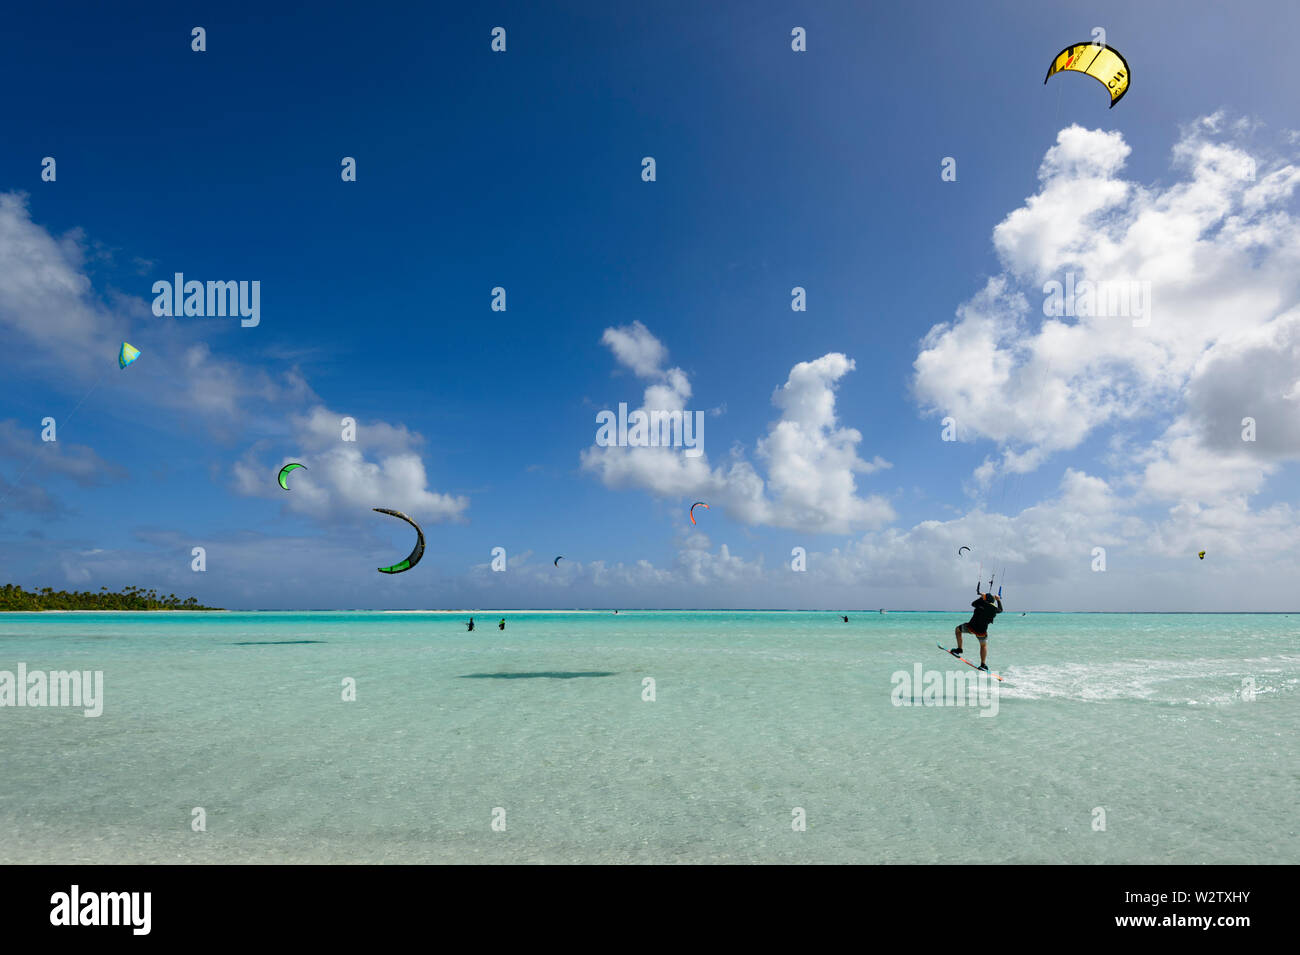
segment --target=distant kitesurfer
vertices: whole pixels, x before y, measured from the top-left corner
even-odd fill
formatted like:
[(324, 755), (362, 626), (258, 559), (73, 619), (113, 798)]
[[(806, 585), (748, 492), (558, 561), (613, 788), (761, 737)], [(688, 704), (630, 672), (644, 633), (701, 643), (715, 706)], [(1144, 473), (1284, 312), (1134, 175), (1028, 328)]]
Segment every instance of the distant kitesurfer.
[(949, 651), (953, 656), (960, 656), (963, 651), (963, 633), (973, 634), (978, 639), (980, 646), (980, 665), (978, 669), (987, 671), (987, 628), (997, 614), (1001, 613), (1003, 609), (1000, 597), (996, 597), (991, 593), (983, 593), (972, 604), (974, 611), (971, 620), (954, 628), (957, 646)]
[(849, 620), (848, 616), (843, 616), (843, 622), (847, 623)]
[(498, 625), (499, 630), (505, 630), (505, 620), (506, 619), (502, 618)]
[(472, 617), (471, 617), (468, 622), (467, 626), (467, 630), (472, 632), (474, 629), (474, 621)]

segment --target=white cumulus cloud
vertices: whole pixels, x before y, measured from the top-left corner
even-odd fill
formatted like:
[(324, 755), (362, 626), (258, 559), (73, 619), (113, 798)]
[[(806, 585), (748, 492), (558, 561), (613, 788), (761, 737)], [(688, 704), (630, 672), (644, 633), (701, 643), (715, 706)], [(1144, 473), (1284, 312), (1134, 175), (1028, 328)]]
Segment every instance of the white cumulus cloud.
[[(766, 467), (766, 480), (738, 448), (723, 465), (711, 466), (707, 453), (691, 458), (681, 448), (600, 446), (594, 444), (581, 453), (582, 466), (612, 488), (640, 489), (662, 497), (700, 496), (748, 525), (794, 528), (810, 532), (844, 532), (883, 525), (895, 516), (892, 508), (882, 496), (861, 496), (856, 478), (891, 466), (878, 456), (867, 462), (856, 452), (863, 436), (855, 429), (842, 426), (836, 416), (835, 389), (840, 379), (854, 368), (854, 362), (842, 354), (834, 353), (794, 365), (786, 382), (775, 390), (771, 398), (780, 415), (755, 445), (754, 457)], [(669, 351), (638, 321), (630, 326), (606, 329), (602, 339), (620, 363), (648, 382), (639, 411), (685, 411), (692, 392), (688, 376), (679, 368), (666, 366)]]

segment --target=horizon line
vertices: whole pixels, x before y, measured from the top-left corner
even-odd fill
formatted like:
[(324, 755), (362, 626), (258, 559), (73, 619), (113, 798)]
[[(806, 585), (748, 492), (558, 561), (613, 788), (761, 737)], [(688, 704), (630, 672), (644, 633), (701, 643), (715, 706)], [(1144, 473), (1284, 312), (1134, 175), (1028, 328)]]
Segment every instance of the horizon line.
[[(454, 609), (432, 608), (213, 608), (208, 610), (166, 609), (135, 610), (131, 609), (104, 609), (82, 610), (70, 609), (8, 610), (0, 609), (0, 613), (192, 613), (199, 614), (222, 613), (309, 613), (324, 612), (357, 613), (461, 614), (510, 613), (652, 613), (824, 613), (834, 615), (861, 614), (877, 616), (892, 613), (965, 614), (967, 609), (899, 609), (881, 608), (873, 609), (793, 608), (643, 608), (620, 607), (526, 608), (487, 607)], [(1276, 611), (1225, 610), (1219, 611), (1170, 610), (1023, 610), (1019, 614), (1174, 615), (1283, 615), (1300, 614), (1300, 610)], [(1015, 617), (1017, 611), (1002, 611)]]

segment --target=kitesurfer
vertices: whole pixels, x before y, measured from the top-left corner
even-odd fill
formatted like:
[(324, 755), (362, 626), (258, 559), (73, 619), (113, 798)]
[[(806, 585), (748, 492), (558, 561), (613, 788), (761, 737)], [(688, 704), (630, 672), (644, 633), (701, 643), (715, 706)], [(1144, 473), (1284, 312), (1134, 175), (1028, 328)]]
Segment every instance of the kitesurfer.
[(467, 630), (472, 632), (474, 629), (474, 619), (471, 617), (468, 622), (467, 626)]
[(949, 651), (953, 656), (960, 656), (963, 651), (963, 633), (970, 633), (978, 639), (980, 646), (980, 665), (978, 669), (987, 671), (987, 627), (1003, 609), (1001, 599), (990, 593), (983, 593), (971, 604), (975, 611), (969, 621), (956, 627), (955, 632), (957, 646)]
[(499, 630), (505, 630), (505, 620), (506, 619), (502, 618), (498, 625)]
[(845, 623), (849, 622), (849, 620), (848, 616), (843, 616), (842, 618)]

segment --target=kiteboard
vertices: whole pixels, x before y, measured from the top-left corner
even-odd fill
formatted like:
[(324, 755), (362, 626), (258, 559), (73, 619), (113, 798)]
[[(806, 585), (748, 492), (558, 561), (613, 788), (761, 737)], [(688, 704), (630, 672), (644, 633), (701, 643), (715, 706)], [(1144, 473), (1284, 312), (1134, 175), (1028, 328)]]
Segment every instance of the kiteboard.
[[(980, 669), (978, 665), (962, 657), (958, 656), (955, 658), (977, 670)], [(980, 671), (986, 672), (995, 679), (1002, 683), (1003, 678), (997, 674), (990, 671)], [(951, 652), (941, 644), (937, 644), (938, 648), (951, 656), (955, 656)]]

